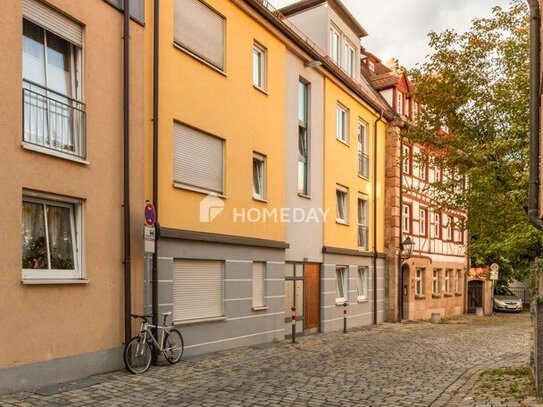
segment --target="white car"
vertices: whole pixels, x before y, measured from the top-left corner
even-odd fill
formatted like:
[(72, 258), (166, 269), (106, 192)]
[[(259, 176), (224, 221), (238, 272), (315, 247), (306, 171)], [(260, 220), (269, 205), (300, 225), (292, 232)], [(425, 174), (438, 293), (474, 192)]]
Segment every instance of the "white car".
[(521, 312), (523, 308), (522, 300), (513, 294), (508, 288), (504, 287), (494, 288), (493, 311), (512, 312)]

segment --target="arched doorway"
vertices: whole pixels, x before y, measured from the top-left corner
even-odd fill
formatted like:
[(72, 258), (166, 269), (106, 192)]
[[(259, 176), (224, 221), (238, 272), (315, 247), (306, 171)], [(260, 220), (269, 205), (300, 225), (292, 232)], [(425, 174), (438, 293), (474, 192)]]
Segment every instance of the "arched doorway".
[(478, 280), (468, 281), (468, 313), (475, 313), (477, 307), (483, 307), (483, 289), (484, 285), (483, 281)]
[(410, 269), (408, 264), (404, 264), (402, 267), (402, 295), (403, 301), (402, 308), (403, 312), (402, 319), (405, 320), (409, 320), (409, 309), (410, 287)]

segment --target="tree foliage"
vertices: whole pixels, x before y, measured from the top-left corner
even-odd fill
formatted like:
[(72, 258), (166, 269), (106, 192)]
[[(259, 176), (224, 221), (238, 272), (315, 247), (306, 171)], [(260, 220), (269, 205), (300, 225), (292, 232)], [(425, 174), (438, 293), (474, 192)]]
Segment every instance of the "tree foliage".
[[(416, 85), (414, 97), (422, 106), (417, 123), (407, 131), (406, 136), (436, 151), (440, 165), (457, 170), (458, 178), (432, 186), (443, 207), (467, 208), (468, 213), (467, 227), (471, 235), (469, 249), (473, 266), (483, 266), (495, 262), (500, 263), (503, 280), (508, 280), (526, 272), (533, 261), (542, 254), (543, 244), (542, 234), (528, 223), (526, 211), (528, 199), (529, 97), (529, 15), (527, 5), (520, 0), (513, 0), (507, 10), (496, 6), (491, 17), (473, 20), (470, 30), (462, 34), (453, 30), (429, 34), (430, 44), (435, 52), (409, 74)], [(469, 180), (469, 187), (465, 190), (458, 185), (463, 176)]]

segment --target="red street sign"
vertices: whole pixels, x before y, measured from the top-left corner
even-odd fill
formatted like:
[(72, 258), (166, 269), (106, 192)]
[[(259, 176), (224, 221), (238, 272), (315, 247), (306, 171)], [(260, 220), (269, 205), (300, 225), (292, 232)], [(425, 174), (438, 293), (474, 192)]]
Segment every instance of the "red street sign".
[(154, 226), (156, 221), (156, 212), (154, 206), (149, 202), (147, 202), (145, 206), (144, 213), (145, 223), (149, 226)]

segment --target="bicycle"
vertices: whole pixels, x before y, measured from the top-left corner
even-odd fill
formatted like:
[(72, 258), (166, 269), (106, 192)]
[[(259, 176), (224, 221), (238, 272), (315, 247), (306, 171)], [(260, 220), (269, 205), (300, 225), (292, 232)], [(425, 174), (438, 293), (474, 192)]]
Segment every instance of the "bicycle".
[[(171, 312), (161, 314), (164, 318), (164, 322), (162, 326), (149, 324), (149, 320), (154, 315), (141, 315), (131, 314), (131, 317), (141, 321), (139, 335), (131, 339), (125, 346), (123, 357), (126, 369), (134, 374), (138, 374), (143, 373), (149, 369), (151, 363), (152, 353), (152, 347), (164, 355), (165, 359), (171, 364), (175, 364), (181, 359), (184, 348), (184, 343), (183, 338), (180, 332), (172, 326), (166, 326), (166, 320)], [(156, 337), (152, 332), (156, 330)]]

